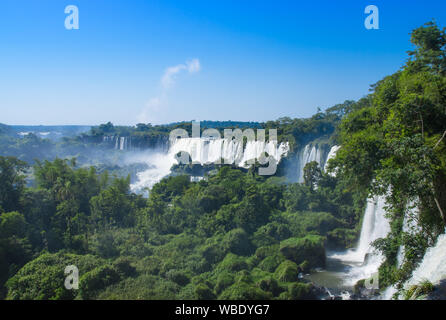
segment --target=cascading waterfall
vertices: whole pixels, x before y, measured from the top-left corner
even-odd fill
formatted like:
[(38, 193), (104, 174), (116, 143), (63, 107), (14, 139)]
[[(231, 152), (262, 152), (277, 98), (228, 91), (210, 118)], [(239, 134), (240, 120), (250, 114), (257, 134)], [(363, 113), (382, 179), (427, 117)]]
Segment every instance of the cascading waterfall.
[[(334, 158), (335, 158), (337, 152), (340, 148), (340, 146), (336, 146), (336, 145), (332, 147), (329, 152), (327, 158), (325, 162), (324, 169), (325, 173), (327, 171), (329, 159), (330, 160)], [(330, 173), (330, 175), (335, 176), (335, 173)]]
[(177, 164), (176, 155), (182, 152), (186, 152), (190, 156), (192, 163), (207, 164), (215, 163), (223, 158), (222, 164), (235, 164), (241, 167), (247, 168), (265, 152), (279, 162), (282, 157), (286, 156), (289, 150), (289, 143), (282, 143), (277, 146), (277, 142), (248, 141), (244, 148), (242, 142), (236, 140), (220, 139), (198, 138), (181, 138), (174, 141), (171, 145), (167, 153), (163, 152), (157, 152), (150, 155), (146, 161), (150, 168), (137, 174), (138, 179), (131, 187), (133, 191), (140, 192), (146, 188), (150, 188), (157, 182), (170, 173), (170, 169), (172, 165)]
[(425, 280), (429, 280), (432, 284), (436, 285), (440, 283), (440, 281), (446, 279), (446, 234), (441, 234), (438, 238), (435, 246), (428, 248), (424, 256), (422, 261), (418, 267), (414, 271), (411, 278), (408, 280), (404, 286), (407, 290), (411, 285), (415, 285)]
[(175, 141), (169, 150), (169, 154), (175, 155), (181, 152), (185, 152), (189, 154), (193, 163), (206, 164), (211, 164), (223, 159), (225, 164), (235, 164), (241, 167), (249, 167), (249, 162), (259, 158), (265, 152), (277, 161), (287, 154), (289, 148), (287, 143), (281, 143), (278, 147), (275, 142), (252, 141), (248, 141), (243, 149), (243, 142), (237, 140), (219, 139), (193, 138), (182, 138)]
[(328, 154), (318, 145), (313, 143), (309, 143), (301, 150), (298, 156), (297, 182), (302, 183), (304, 180), (304, 176), (303, 172), (306, 164), (313, 161), (316, 161), (324, 172), (327, 168), (328, 160), (332, 159), (336, 156), (336, 152), (340, 149), (340, 146), (332, 146)]
[(137, 180), (130, 186), (132, 191), (138, 193), (143, 193), (146, 188), (150, 189), (159, 181), (170, 173), (170, 170), (175, 161), (174, 157), (169, 157), (169, 155), (163, 152), (154, 151), (149, 153), (144, 157), (144, 161), (149, 166), (148, 169), (137, 173)]
[[(446, 236), (446, 235), (441, 235), (437, 241), (437, 245), (428, 249), (424, 257), (422, 262), (416, 270), (412, 273), (412, 277), (405, 285), (406, 289), (410, 286), (418, 283), (424, 280), (428, 280), (434, 283), (439, 279), (443, 277), (446, 278), (446, 268), (441, 269), (441, 265), (439, 263), (446, 265), (446, 255), (443, 255), (443, 258), (435, 252), (433, 248), (440, 247), (437, 251), (446, 251), (446, 245), (441, 243), (446, 240), (441, 238)], [(408, 212), (405, 214), (402, 228), (402, 232), (407, 233), (412, 236), (415, 236), (417, 232), (421, 231), (420, 227), (413, 218), (418, 215), (418, 209), (410, 202)], [(382, 295), (382, 300), (390, 300), (393, 296), (399, 290), (393, 285), (385, 289)], [(405, 249), (404, 245), (401, 245), (398, 250), (397, 257), (397, 266), (399, 269), (403, 265), (405, 256)], [(442, 244), (445, 247), (441, 248)]]
[(322, 160), (322, 153), (320, 149), (317, 145), (307, 144), (301, 152), (299, 156), (298, 174), (297, 180), (300, 184), (304, 181), (304, 177), (303, 173), (305, 165), (310, 162), (315, 161), (321, 166), (323, 165)]
[[(402, 232), (407, 233), (408, 233), (413, 236), (414, 235), (418, 232), (421, 231), (420, 227), (417, 225), (414, 219), (410, 219), (418, 215), (418, 211), (416, 207), (414, 207), (412, 203), (410, 204), (409, 205), (409, 209), (407, 213), (405, 214), (403, 222), (402, 231)], [(397, 257), (397, 266), (399, 269), (402, 265), (404, 261), (405, 253), (405, 249), (404, 245), (401, 245), (398, 250)]]
[(382, 255), (373, 249), (372, 242), (380, 238), (385, 238), (390, 231), (390, 226), (389, 222), (385, 216), (385, 199), (382, 195), (373, 199), (368, 199), (365, 213), (363, 219), (360, 238), (356, 249), (350, 250), (344, 253), (331, 255), (330, 258), (339, 260), (351, 266), (345, 277), (346, 285), (352, 286), (359, 280), (369, 278), (376, 272), (383, 261)]
[(119, 150), (127, 150), (131, 149), (131, 139), (130, 137), (110, 136), (103, 136), (102, 142), (109, 145), (113, 145), (114, 149)]
[[(255, 162), (255, 159), (259, 159), (262, 154), (266, 153), (274, 158), (278, 162), (289, 153), (289, 143), (281, 143), (278, 145), (273, 141), (266, 142), (260, 141), (247, 141), (245, 145), (241, 141), (235, 140), (204, 138), (180, 138), (171, 143), (167, 151), (160, 148), (153, 152), (148, 154), (146, 162), (150, 167), (145, 171), (137, 173), (137, 181), (132, 184), (132, 190), (138, 192), (145, 188), (150, 188), (163, 177), (169, 174), (171, 166), (179, 162), (174, 158), (181, 152), (185, 152), (189, 155), (191, 162), (204, 165), (221, 162), (223, 164), (235, 164), (246, 169)], [(303, 182), (303, 169), (308, 162), (317, 161), (324, 168), (327, 161), (334, 157), (339, 147), (335, 146), (331, 148), (326, 160), (324, 157), (324, 152), (319, 146), (311, 144), (307, 144), (299, 154), (298, 161), (298, 181)], [(112, 136), (104, 136), (103, 143), (114, 143), (114, 148), (118, 150), (126, 150), (132, 148), (130, 138), (126, 137)]]

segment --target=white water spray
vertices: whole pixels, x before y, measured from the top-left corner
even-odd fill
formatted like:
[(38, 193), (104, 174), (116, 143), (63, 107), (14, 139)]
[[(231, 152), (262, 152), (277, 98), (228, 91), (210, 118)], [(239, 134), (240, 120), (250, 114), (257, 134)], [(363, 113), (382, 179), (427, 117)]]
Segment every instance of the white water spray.
[(372, 244), (377, 239), (386, 237), (390, 231), (390, 226), (389, 222), (385, 216), (385, 199), (382, 195), (374, 199), (368, 199), (365, 213), (363, 219), (360, 238), (356, 249), (350, 250), (344, 253), (331, 255), (330, 257), (334, 259), (338, 259), (351, 266), (345, 278), (346, 285), (354, 285), (358, 280), (370, 278), (378, 269), (383, 261), (383, 257), (380, 253), (375, 251)]
[[(330, 160), (336, 157), (336, 154), (337, 152), (340, 148), (340, 146), (336, 146), (336, 145), (332, 147), (329, 152), (327, 158), (325, 162), (324, 168), (324, 172), (326, 172), (328, 168), (328, 164), (329, 160)], [(336, 173), (330, 173), (330, 175), (335, 176)]]
[(322, 154), (320, 148), (316, 145), (307, 144), (301, 152), (299, 156), (299, 160), (298, 171), (297, 176), (298, 174), (298, 182), (301, 183), (304, 181), (304, 177), (303, 173), (305, 165), (310, 162), (315, 161), (321, 166), (322, 166)]
[(408, 280), (404, 286), (407, 290), (411, 285), (415, 285), (425, 280), (430, 281), (433, 285), (439, 284), (440, 281), (446, 279), (446, 234), (441, 234), (438, 238), (435, 246), (428, 248), (424, 256), (422, 261), (418, 267), (414, 271), (411, 278)]
[[(408, 205), (409, 209), (406, 213), (404, 217), (402, 229), (402, 232), (407, 233), (412, 236), (415, 236), (416, 233), (421, 231), (421, 229), (417, 224), (415, 219), (418, 215), (419, 211), (418, 210), (414, 205), (415, 204), (411, 203)], [(405, 249), (404, 245), (401, 245), (398, 250), (397, 257), (397, 267), (400, 268), (404, 262), (405, 254)]]
[(157, 182), (170, 173), (171, 166), (178, 163), (175, 156), (181, 152), (185, 152), (189, 154), (192, 162), (204, 165), (219, 162), (222, 158), (221, 164), (235, 164), (241, 167), (247, 168), (258, 158), (265, 152), (279, 162), (282, 157), (286, 156), (289, 150), (289, 143), (282, 143), (278, 145), (275, 141), (266, 142), (260, 141), (248, 141), (243, 149), (243, 142), (233, 140), (223, 139), (195, 138), (181, 138), (176, 140), (170, 147), (167, 153), (163, 152), (155, 152), (144, 161), (149, 165), (149, 169), (137, 174), (138, 181), (131, 185), (132, 192), (140, 192), (145, 188), (150, 188)]

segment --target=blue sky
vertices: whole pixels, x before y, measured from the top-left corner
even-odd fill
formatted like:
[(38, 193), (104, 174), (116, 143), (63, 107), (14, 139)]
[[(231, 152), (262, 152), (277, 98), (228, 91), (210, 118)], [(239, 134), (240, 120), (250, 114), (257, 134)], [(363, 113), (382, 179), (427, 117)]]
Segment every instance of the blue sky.
[[(406, 51), (411, 49), (408, 32), (434, 18), (441, 27), (446, 25), (446, 1), (435, 0), (377, 1), (347, 0), (315, 1), (274, 1), (190, 0), (186, 1), (54, 0), (1, 0), (0, 6), (0, 122), (10, 124), (97, 124), (111, 121), (116, 124), (133, 125), (139, 122), (164, 123), (185, 120), (227, 120), (258, 121), (273, 120), (283, 116), (308, 117), (315, 113), (318, 107), (323, 109), (348, 99), (357, 99), (367, 94), (370, 85), (399, 69), (407, 58)], [(364, 27), (365, 7), (371, 4), (379, 6), (380, 30), (368, 30)], [(79, 30), (65, 30), (66, 5), (76, 5), (79, 9)]]

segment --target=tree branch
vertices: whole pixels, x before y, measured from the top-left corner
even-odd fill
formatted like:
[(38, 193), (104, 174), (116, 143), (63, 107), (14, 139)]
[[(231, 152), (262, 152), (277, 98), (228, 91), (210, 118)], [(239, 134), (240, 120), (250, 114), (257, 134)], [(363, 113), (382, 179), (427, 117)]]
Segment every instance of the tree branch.
[(433, 149), (435, 149), (440, 143), (446, 135), (446, 130), (445, 130), (442, 136), (438, 142), (436, 144)]
[(438, 210), (439, 210), (444, 223), (446, 224), (446, 218), (442, 209), (439, 203), (439, 202), (435, 196), (434, 199), (434, 200), (437, 206)]

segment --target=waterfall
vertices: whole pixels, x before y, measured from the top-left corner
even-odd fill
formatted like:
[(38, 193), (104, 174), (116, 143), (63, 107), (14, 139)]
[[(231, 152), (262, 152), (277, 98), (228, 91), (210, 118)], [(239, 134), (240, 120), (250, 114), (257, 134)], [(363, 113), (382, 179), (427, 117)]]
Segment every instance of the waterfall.
[[(417, 232), (421, 231), (421, 228), (419, 227), (414, 219), (410, 219), (413, 217), (418, 216), (418, 209), (414, 206), (413, 202), (408, 205), (409, 208), (407, 213), (405, 214), (402, 227), (402, 232), (410, 234), (412, 236), (414, 236)], [(404, 261), (405, 255), (405, 249), (404, 245), (401, 245), (398, 250), (397, 257), (397, 266), (399, 269), (402, 265)]]
[(174, 141), (169, 148), (168, 152), (157, 152), (149, 156), (146, 161), (149, 166), (147, 170), (136, 174), (138, 179), (131, 187), (133, 191), (140, 192), (145, 188), (150, 188), (157, 182), (170, 173), (170, 169), (172, 165), (177, 164), (176, 155), (181, 152), (185, 152), (189, 154), (192, 162), (203, 165), (214, 163), (222, 159), (221, 164), (235, 164), (240, 167), (247, 168), (252, 164), (265, 152), (279, 162), (282, 157), (286, 156), (289, 150), (289, 143), (282, 143), (278, 145), (272, 141), (268, 142), (258, 141), (248, 141), (243, 149), (243, 142), (234, 140), (202, 138), (181, 138)]
[(441, 280), (446, 279), (446, 234), (441, 234), (438, 238), (435, 246), (429, 248), (426, 252), (421, 263), (414, 271), (411, 278), (407, 281), (404, 287), (407, 289), (412, 285), (419, 284), (421, 281), (426, 280), (430, 281), (433, 285), (439, 284)]
[(384, 291), (381, 296), (381, 300), (392, 300), (394, 294), (398, 292), (397, 288), (393, 285), (388, 287), (384, 290)]
[(146, 188), (151, 188), (164, 177), (168, 175), (172, 166), (175, 162), (174, 157), (170, 157), (166, 153), (154, 151), (149, 153), (145, 156), (144, 161), (148, 164), (149, 168), (147, 170), (136, 173), (137, 179), (130, 187), (132, 191), (138, 193), (143, 193)]
[[(434, 284), (438, 284), (438, 282), (446, 277), (446, 235), (442, 234), (437, 240), (436, 246), (429, 248), (426, 252), (423, 260), (416, 270), (413, 271), (412, 276), (404, 285), (405, 289), (424, 280), (428, 280)], [(410, 202), (408, 212), (405, 214), (402, 228), (402, 232), (407, 233), (411, 236), (415, 236), (417, 232), (421, 232), (421, 227), (417, 224), (415, 220), (410, 218), (417, 216), (419, 212), (417, 208)], [(398, 250), (397, 257), (397, 266), (399, 269), (403, 265), (405, 256), (405, 249), (404, 245), (401, 245)], [(398, 291), (394, 285), (387, 288), (382, 295), (382, 299), (386, 300), (391, 299), (394, 294)]]
[(111, 146), (116, 150), (128, 150), (132, 148), (131, 139), (131, 137), (124, 137), (116, 136), (112, 135), (114, 136), (103, 136), (102, 141), (102, 143)]
[[(326, 162), (325, 160), (324, 172), (326, 172), (328, 167), (328, 161), (334, 158), (335, 158), (337, 152), (340, 148), (340, 146), (336, 146), (335, 144), (330, 150), (327, 157)], [(331, 173), (330, 175), (335, 176), (335, 173)]]
[(235, 164), (241, 167), (247, 168), (251, 164), (265, 152), (277, 161), (287, 154), (289, 148), (287, 143), (281, 143), (278, 147), (274, 141), (267, 142), (259, 141), (248, 141), (243, 149), (243, 142), (237, 140), (198, 138), (182, 138), (176, 140), (170, 148), (168, 153), (174, 156), (180, 152), (185, 152), (189, 154), (193, 163), (206, 164), (217, 163), (220, 159), (224, 159), (224, 164)]
[(390, 231), (390, 226), (389, 222), (385, 216), (385, 199), (382, 195), (373, 199), (368, 199), (365, 213), (363, 219), (360, 237), (357, 247), (344, 253), (331, 255), (331, 258), (340, 260), (351, 266), (351, 267), (346, 276), (346, 283), (349, 285), (353, 285), (359, 280), (369, 278), (376, 272), (383, 261), (383, 257), (380, 253), (373, 251), (372, 242), (380, 238), (385, 238)]
[[(115, 149), (123, 150), (127, 150), (131, 149), (131, 138), (129, 137), (116, 137), (116, 144)], [(119, 145), (118, 143), (119, 140)]]
[(328, 161), (336, 156), (336, 152), (340, 149), (340, 146), (332, 146), (325, 159), (324, 158), (326, 152), (319, 146), (317, 144), (309, 143), (301, 150), (298, 156), (297, 176), (297, 180), (300, 184), (304, 181), (304, 177), (303, 172), (306, 164), (313, 161), (317, 162), (323, 171), (326, 171)]
[(322, 154), (320, 149), (317, 145), (307, 144), (304, 148), (299, 155), (298, 162), (297, 182), (302, 183), (304, 180), (304, 173), (303, 175), (305, 165), (310, 162), (314, 161), (318, 162), (319, 165), (322, 166)]

